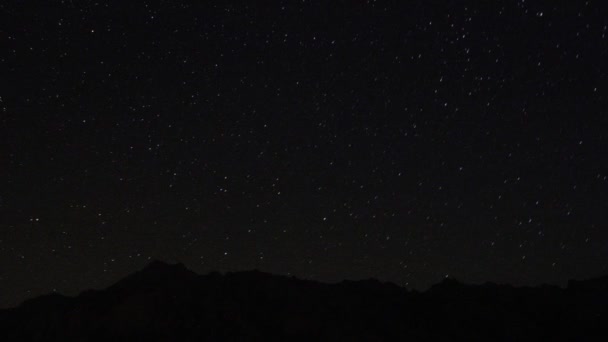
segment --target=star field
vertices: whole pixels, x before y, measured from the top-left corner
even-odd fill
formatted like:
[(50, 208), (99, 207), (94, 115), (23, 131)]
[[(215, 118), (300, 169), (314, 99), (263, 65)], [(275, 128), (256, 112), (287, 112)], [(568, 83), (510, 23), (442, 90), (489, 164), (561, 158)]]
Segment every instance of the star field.
[(40, 4), (13, 2), (0, 4), (2, 90), (0, 104), (0, 306), (12, 306), (29, 297), (53, 291), (70, 294), (107, 285), (157, 259), (182, 262), (197, 272), (254, 269), (325, 281), (374, 277), (421, 290), (449, 275), (466, 282), (494, 281), (522, 285), (545, 283), (563, 284), (568, 278), (583, 278), (608, 273), (608, 183), (607, 98), (608, 22), (602, 2), (500, 1), (483, 4), (477, 1), (343, 2), (300, 1), (257, 4), (245, 1), (195, 3), (171, 1), (120, 2), (66, 1)]

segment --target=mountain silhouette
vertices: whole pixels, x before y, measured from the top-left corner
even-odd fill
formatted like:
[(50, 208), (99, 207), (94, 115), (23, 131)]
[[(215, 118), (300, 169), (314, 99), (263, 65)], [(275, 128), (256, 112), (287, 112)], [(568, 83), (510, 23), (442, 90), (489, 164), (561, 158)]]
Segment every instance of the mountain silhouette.
[(401, 341), (592, 341), (608, 339), (608, 277), (579, 281), (570, 281), (566, 289), (546, 285), (538, 287), (516, 287), (494, 284), (470, 285), (448, 278), (424, 292), (409, 291), (391, 283), (383, 283), (373, 279), (329, 284), (254, 271), (198, 275), (182, 265), (154, 261), (143, 269), (130, 275), (104, 290), (88, 290), (75, 297), (52, 294), (28, 300), (16, 308), (0, 310), (0, 340), (5, 341)]

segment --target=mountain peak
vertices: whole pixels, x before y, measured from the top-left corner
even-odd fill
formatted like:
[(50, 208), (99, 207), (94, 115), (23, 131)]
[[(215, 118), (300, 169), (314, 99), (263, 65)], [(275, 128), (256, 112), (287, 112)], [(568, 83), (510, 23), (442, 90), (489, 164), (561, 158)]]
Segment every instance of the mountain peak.
[(161, 260), (154, 259), (142, 269), (142, 272), (173, 272), (178, 270), (182, 270), (189, 271), (183, 263), (177, 263), (171, 264)]
[(189, 278), (197, 274), (187, 268), (184, 264), (179, 262), (171, 264), (164, 261), (158, 260), (153, 260), (148, 264), (140, 271), (135, 274), (146, 275), (146, 277), (175, 278)]
[(466, 286), (465, 285), (456, 279), (450, 277), (446, 277), (440, 282), (431, 286), (430, 291), (441, 291), (443, 292), (448, 291), (452, 291), (464, 288)]
[(160, 260), (153, 260), (141, 270), (132, 274), (121, 280), (109, 288), (114, 290), (125, 289), (129, 289), (133, 290), (157, 286), (165, 286), (169, 284), (177, 284), (183, 282), (188, 283), (189, 279), (197, 278), (197, 274), (187, 268), (184, 264), (180, 263), (170, 264)]

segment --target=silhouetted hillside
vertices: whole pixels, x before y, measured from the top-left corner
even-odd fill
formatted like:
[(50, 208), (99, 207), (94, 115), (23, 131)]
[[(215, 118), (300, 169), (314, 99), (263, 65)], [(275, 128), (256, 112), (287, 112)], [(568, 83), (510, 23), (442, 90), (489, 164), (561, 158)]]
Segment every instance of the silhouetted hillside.
[(570, 282), (567, 289), (550, 286), (519, 288), (489, 283), (482, 285), (466, 285), (452, 279), (447, 279), (422, 293), (409, 291), (395, 285), (374, 280), (346, 281), (336, 284), (326, 284), (253, 271), (222, 274), (197, 275), (180, 264), (171, 265), (155, 261), (142, 270), (133, 274), (104, 290), (89, 290), (76, 297), (67, 297), (55, 294), (28, 300), (16, 309), (0, 310), (1, 341), (266, 341), (270, 340), (291, 341), (448, 341), (452, 340), (501, 341), (605, 340), (608, 336), (608, 278)]

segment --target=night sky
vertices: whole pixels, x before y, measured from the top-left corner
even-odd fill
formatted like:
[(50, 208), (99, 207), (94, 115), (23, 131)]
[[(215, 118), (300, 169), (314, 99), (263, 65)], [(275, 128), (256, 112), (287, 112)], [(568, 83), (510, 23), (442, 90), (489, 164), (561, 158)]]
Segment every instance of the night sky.
[(608, 273), (608, 13), (602, 1), (311, 1), (256, 2), (246, 1), (89, 1), (1, 2), (0, 9), (0, 307), (13, 306), (27, 298), (53, 291), (72, 295), (88, 288), (103, 288), (156, 259), (183, 263), (196, 272), (257, 270), (329, 282), (372, 277), (422, 291), (447, 276), (469, 283), (496, 282), (518, 285), (563, 284), (569, 278), (583, 279)]

